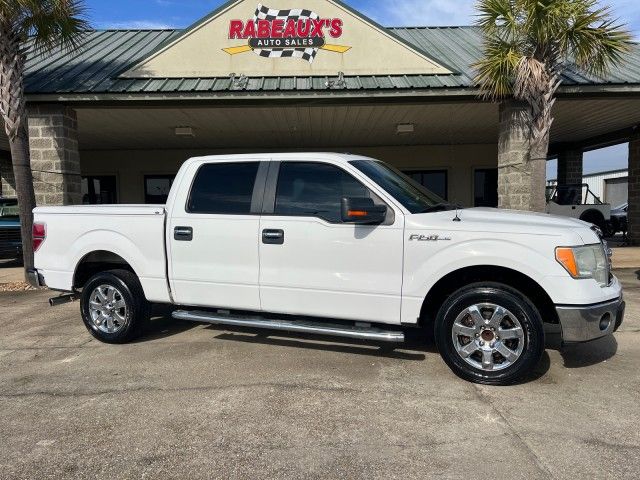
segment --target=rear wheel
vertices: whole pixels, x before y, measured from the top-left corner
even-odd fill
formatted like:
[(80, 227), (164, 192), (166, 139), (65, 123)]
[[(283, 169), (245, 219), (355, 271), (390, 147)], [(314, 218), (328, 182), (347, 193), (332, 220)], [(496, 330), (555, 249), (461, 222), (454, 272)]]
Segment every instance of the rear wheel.
[(125, 343), (134, 339), (140, 334), (149, 314), (149, 307), (138, 279), (134, 274), (126, 270), (112, 270), (95, 274), (83, 288), (81, 299), (81, 314), (86, 327), (93, 336), (104, 343)]
[(504, 385), (516, 382), (531, 372), (540, 359), (544, 349), (544, 335), (542, 321), (538, 311), (524, 295), (508, 286), (495, 283), (476, 283), (463, 288), (452, 294), (439, 310), (435, 328), (436, 343), (445, 362), (461, 378), (478, 383), (496, 385)]

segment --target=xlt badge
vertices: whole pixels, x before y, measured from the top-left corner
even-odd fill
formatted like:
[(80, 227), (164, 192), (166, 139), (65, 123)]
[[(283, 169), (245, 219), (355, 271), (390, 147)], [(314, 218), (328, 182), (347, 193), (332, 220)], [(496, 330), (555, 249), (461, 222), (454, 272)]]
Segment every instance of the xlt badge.
[(449, 237), (444, 237), (437, 235), (424, 235), (412, 234), (409, 238), (410, 241), (416, 240), (419, 241), (449, 241), (452, 239)]

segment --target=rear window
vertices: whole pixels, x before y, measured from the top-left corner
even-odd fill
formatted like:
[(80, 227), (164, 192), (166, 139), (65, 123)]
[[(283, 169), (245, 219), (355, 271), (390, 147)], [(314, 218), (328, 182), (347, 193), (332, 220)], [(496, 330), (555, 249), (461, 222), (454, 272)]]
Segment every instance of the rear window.
[(216, 214), (232, 214), (241, 215), (250, 213), (254, 186), (260, 162), (239, 162), (237, 163), (222, 163), (206, 164), (200, 167), (196, 175), (188, 201), (187, 210), (191, 213)]

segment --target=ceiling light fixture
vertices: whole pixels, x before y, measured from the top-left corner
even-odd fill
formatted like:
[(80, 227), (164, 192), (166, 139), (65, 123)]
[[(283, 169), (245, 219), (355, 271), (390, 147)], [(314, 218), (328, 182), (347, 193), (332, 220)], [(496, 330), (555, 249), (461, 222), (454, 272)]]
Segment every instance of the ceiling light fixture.
[(177, 126), (179, 127), (175, 127), (175, 135), (181, 137), (195, 137), (195, 134), (193, 128), (189, 126)]
[(398, 135), (405, 134), (409, 134), (414, 133), (415, 129), (415, 124), (411, 123), (406, 123), (404, 124), (398, 124), (396, 128), (396, 131)]

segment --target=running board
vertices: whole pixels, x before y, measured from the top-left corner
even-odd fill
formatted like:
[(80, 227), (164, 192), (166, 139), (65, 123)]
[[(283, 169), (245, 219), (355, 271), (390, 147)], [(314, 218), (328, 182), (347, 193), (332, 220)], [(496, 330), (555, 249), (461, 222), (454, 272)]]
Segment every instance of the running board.
[(309, 321), (296, 321), (277, 319), (270, 319), (258, 317), (245, 317), (201, 311), (193, 311), (177, 310), (172, 313), (173, 318), (181, 320), (245, 327), (253, 327), (291, 332), (304, 333), (370, 340), (386, 342), (399, 343), (404, 341), (404, 333), (400, 331), (390, 331), (368, 326), (331, 324), (320, 321), (315, 322)]

